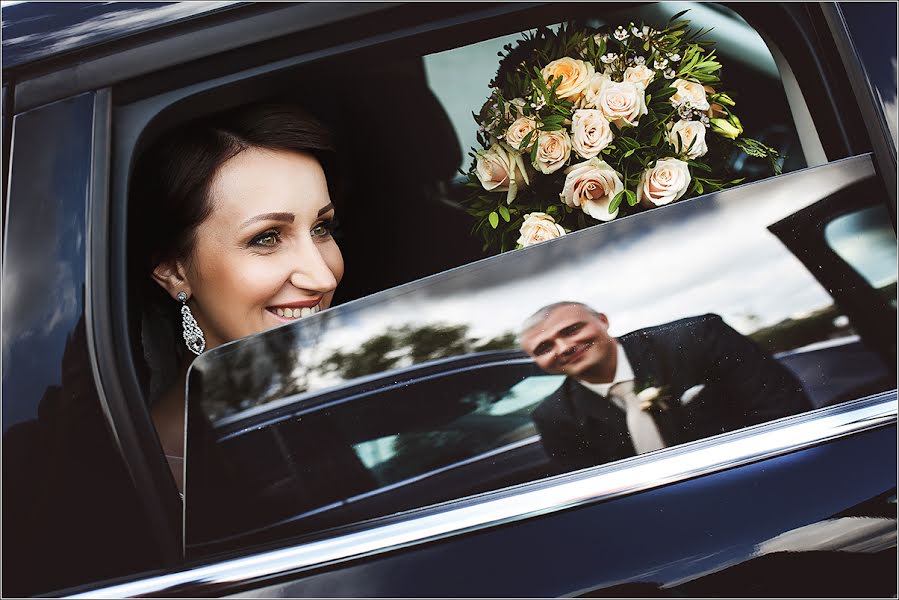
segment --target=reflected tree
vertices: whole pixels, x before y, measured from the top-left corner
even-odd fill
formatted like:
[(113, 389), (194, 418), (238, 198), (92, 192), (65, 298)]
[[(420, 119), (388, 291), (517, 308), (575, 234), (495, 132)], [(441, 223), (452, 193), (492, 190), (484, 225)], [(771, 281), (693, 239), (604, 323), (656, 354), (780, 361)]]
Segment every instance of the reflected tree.
[(485, 341), (471, 336), (467, 325), (457, 324), (432, 323), (416, 327), (411, 326), (393, 327), (361, 343), (356, 351), (336, 351), (322, 363), (321, 370), (326, 373), (336, 373), (346, 380), (381, 372), (409, 364), (418, 364), (433, 360), (458, 356), (474, 352), (518, 348), (515, 332), (507, 332)]

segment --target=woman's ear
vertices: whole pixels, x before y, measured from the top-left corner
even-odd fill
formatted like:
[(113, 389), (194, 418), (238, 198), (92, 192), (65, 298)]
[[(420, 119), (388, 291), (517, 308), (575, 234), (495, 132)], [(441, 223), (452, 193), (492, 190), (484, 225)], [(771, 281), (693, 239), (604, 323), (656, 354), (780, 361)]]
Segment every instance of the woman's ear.
[(184, 291), (190, 296), (191, 292), (189, 284), (186, 277), (186, 271), (181, 261), (175, 260), (159, 263), (153, 271), (152, 276), (156, 283), (166, 290), (174, 300), (179, 292)]

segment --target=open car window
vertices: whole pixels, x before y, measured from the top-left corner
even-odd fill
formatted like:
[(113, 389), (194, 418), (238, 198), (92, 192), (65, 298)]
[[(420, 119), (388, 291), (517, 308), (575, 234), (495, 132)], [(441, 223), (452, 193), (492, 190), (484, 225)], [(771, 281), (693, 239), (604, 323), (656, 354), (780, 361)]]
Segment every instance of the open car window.
[[(711, 401), (695, 388), (723, 385), (725, 369), (740, 369), (726, 359), (696, 377), (705, 384), (688, 388), (677, 380), (651, 382), (656, 389), (669, 391), (650, 409), (688, 415), (694, 439), (895, 388), (895, 338), (883, 335), (884, 323), (895, 322), (895, 279), (861, 277), (842, 257), (833, 239), (842, 215), (858, 213), (878, 236), (892, 230), (886, 213), (863, 212), (884, 202), (869, 154), (677, 203), (471, 264), (350, 302), (298, 321), (206, 352), (195, 361), (189, 374), (186, 488), (186, 544), (188, 556), (302, 534), (316, 535), (328, 529), (527, 482), (600, 461), (560, 462), (536, 422), (544, 403), (571, 382), (543, 372), (517, 345), (521, 323), (543, 305), (560, 301), (581, 301), (607, 314), (613, 336), (660, 339), (683, 322), (689, 324), (678, 344), (700, 339), (699, 352), (713, 343), (703, 332), (712, 324), (778, 363), (794, 386), (768, 404), (725, 422), (715, 415), (737, 401), (739, 390), (727, 388)], [(878, 273), (896, 272), (896, 255), (884, 251), (869, 259)], [(692, 370), (689, 362), (676, 372)]]

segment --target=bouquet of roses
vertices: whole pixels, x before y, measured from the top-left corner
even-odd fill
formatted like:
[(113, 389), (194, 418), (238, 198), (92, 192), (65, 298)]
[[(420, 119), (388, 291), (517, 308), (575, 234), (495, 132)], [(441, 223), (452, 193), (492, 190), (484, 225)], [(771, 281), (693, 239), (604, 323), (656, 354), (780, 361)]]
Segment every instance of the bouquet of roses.
[(473, 190), (465, 206), (476, 222), (472, 230), (482, 233), (485, 250), (492, 245), (502, 251), (543, 241), (596, 223), (740, 183), (742, 179), (727, 180), (725, 161), (735, 147), (750, 155), (769, 159), (774, 173), (779, 173), (781, 161), (777, 151), (754, 140), (741, 137), (743, 127), (733, 109), (735, 101), (721, 89), (720, 70), (713, 43), (702, 39), (707, 32), (690, 30), (682, 12), (672, 18), (663, 30), (640, 23), (588, 31), (562, 27), (557, 33), (543, 27), (503, 52), (496, 78), (490, 84), (492, 93), (476, 118), (481, 149), (474, 152), (467, 185)]

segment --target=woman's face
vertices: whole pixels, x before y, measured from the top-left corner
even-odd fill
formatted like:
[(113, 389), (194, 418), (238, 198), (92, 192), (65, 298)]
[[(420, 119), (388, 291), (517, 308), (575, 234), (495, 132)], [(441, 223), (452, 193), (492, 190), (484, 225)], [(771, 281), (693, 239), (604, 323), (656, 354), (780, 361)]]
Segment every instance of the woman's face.
[(309, 154), (249, 148), (222, 164), (210, 187), (211, 214), (197, 229), (193, 254), (183, 268), (190, 298), (188, 303), (205, 336), (209, 348), (304, 317), (329, 307), (336, 287), (342, 278), (344, 267), (341, 253), (332, 236), (335, 212), (329, 197), (325, 175), (318, 161)]

